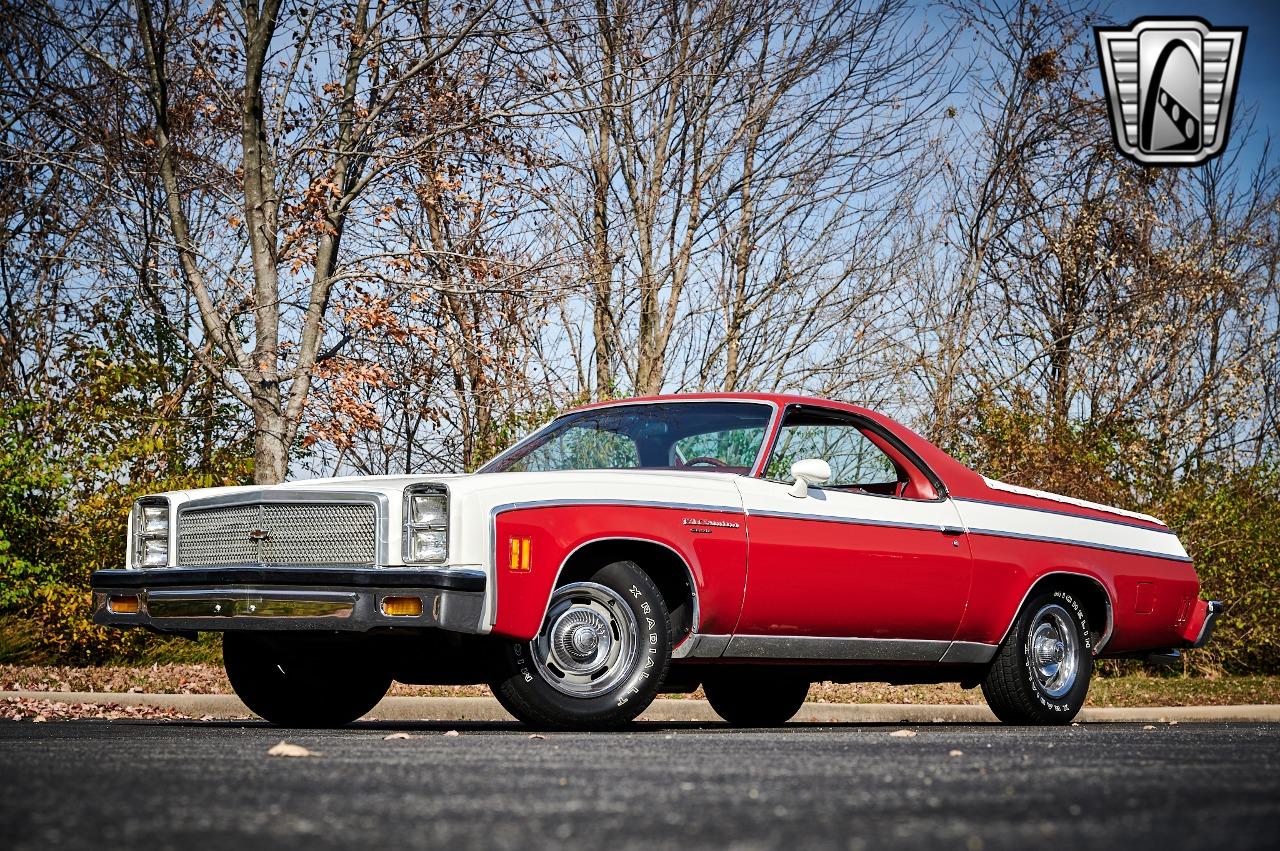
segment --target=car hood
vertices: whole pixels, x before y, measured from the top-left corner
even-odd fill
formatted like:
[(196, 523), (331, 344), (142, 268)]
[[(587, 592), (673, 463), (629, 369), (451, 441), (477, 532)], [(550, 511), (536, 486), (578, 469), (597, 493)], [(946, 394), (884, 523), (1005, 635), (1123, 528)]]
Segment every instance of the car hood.
[(692, 502), (727, 501), (734, 506), (740, 505), (734, 474), (693, 471), (623, 469), (540, 472), (515, 472), (462, 474), (353, 476), (297, 480), (279, 484), (210, 488), (165, 493), (177, 503), (226, 496), (249, 496), (256, 492), (282, 495), (292, 492), (313, 494), (330, 493), (374, 493), (389, 497), (398, 497), (406, 487), (418, 484), (439, 483), (447, 486), (453, 499), (476, 498), (483, 502), (497, 503), (591, 499), (595, 500)]

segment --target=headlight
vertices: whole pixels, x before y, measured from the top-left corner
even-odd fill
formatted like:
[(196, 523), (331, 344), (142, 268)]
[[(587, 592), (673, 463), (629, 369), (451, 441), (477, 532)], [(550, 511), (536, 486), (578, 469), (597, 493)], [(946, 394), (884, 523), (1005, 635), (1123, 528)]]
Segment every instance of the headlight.
[(135, 503), (133, 521), (134, 536), (133, 547), (133, 567), (148, 567), (167, 566), (169, 562), (169, 506), (166, 500), (154, 498), (148, 498)]
[(421, 530), (414, 530), (412, 534), (411, 549), (413, 561), (432, 562), (440, 562), (445, 560), (447, 553), (447, 535), (444, 531)]
[(406, 491), (404, 511), (405, 517), (404, 562), (427, 563), (442, 563), (448, 559), (448, 494), (442, 487), (437, 485), (413, 486)]
[(140, 506), (142, 522), (140, 530), (142, 534), (167, 534), (168, 528), (168, 510), (166, 505), (144, 505)]
[(141, 566), (162, 566), (167, 564), (168, 544), (166, 540), (145, 537), (142, 541), (142, 549)]
[(447, 500), (443, 494), (411, 494), (409, 498), (410, 502), (410, 523), (415, 526), (444, 526), (447, 521)]

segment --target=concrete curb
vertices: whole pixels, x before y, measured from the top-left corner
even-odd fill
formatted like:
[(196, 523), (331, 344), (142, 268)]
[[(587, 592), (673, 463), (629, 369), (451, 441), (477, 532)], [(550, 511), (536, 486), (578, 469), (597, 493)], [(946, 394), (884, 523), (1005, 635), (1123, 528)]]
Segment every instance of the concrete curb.
[[(799, 722), (872, 724), (877, 723), (993, 723), (997, 720), (984, 705), (840, 704), (806, 702), (794, 720)], [(0, 699), (13, 698), (34, 699), (68, 703), (139, 705), (171, 709), (195, 718), (235, 719), (251, 717), (251, 713), (235, 695), (209, 695), (79, 692), (0, 691)], [(1194, 722), (1280, 722), (1280, 705), (1234, 705), (1224, 706), (1113, 708), (1085, 708), (1077, 719), (1083, 722), (1140, 723)], [(393, 696), (383, 699), (365, 719), (384, 721), (513, 721), (512, 717), (491, 697), (415, 697)], [(716, 722), (720, 720), (705, 700), (679, 699), (658, 699), (640, 718), (645, 721)]]

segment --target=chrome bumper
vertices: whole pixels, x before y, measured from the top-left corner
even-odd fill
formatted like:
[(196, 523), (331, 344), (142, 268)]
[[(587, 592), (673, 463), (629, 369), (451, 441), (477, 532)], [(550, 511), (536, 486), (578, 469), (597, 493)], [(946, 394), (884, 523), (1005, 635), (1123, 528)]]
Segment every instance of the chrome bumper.
[[(480, 632), (487, 577), (481, 571), (460, 569), (340, 568), (290, 567), (174, 568), (106, 570), (93, 573), (94, 623), (118, 626), (142, 626), (166, 632), (253, 630), (263, 631), (308, 630), (364, 632), (377, 627), (436, 628), (468, 633)], [(421, 601), (421, 615), (388, 615), (382, 610), (384, 597), (414, 597)]]

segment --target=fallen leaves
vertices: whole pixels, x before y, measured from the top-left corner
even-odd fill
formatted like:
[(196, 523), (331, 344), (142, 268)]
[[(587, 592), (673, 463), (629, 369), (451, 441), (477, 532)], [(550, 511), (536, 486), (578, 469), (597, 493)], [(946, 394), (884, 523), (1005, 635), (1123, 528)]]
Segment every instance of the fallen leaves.
[[(229, 694), (233, 691), (221, 665), (197, 664), (156, 664), (134, 666), (93, 666), (85, 667), (30, 665), (0, 665), (0, 691), (83, 692), (168, 694)], [(396, 682), (389, 694), (399, 696), (459, 697), (488, 697), (492, 691), (486, 686), (428, 686), (408, 685)]]
[(533, 733), (528, 736), (528, 739), (533, 740), (544, 740), (545, 736), (541, 734), (537, 733)]
[(0, 699), (0, 719), (17, 721), (28, 720), (37, 723), (52, 721), (87, 719), (110, 720), (185, 720), (190, 717), (175, 710), (151, 706), (125, 706), (111, 702), (95, 703), (72, 703), (34, 698), (11, 697)]
[(402, 740), (408, 740), (416, 737), (404, 732), (396, 732), (383, 737), (383, 741)]
[(959, 749), (953, 749), (949, 751), (949, 757), (958, 757), (963, 756), (963, 751)]
[(918, 735), (917, 731), (906, 729), (902, 729), (891, 732), (889, 735), (893, 737), (905, 738), (914, 737)]
[(148, 666), (101, 666), (93, 667), (0, 665), (0, 690), (11, 691), (140, 693), (185, 694), (228, 694), (233, 692), (221, 666), (201, 664), (155, 664)]
[(446, 737), (456, 737), (461, 734), (456, 730), (447, 730), (442, 735)]
[(268, 755), (276, 757), (297, 758), (316, 757), (322, 755), (318, 752), (312, 751), (300, 745), (293, 744), (286, 741), (282, 741), (277, 744), (268, 750)]

